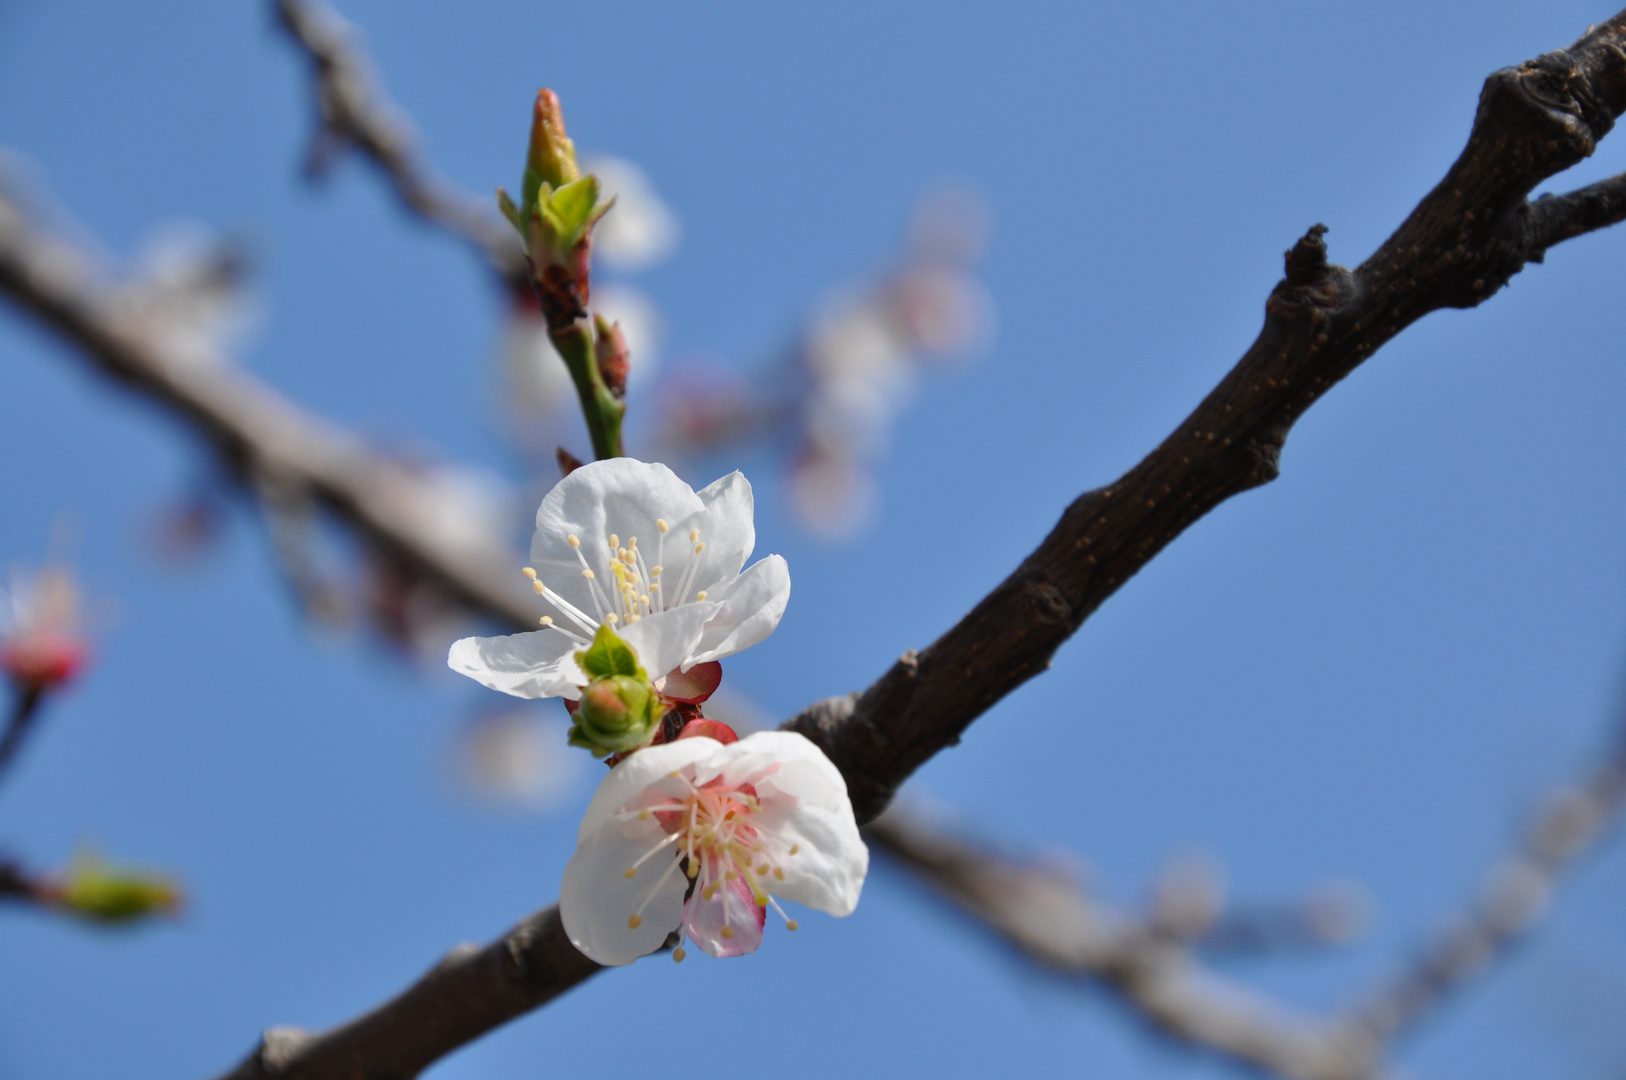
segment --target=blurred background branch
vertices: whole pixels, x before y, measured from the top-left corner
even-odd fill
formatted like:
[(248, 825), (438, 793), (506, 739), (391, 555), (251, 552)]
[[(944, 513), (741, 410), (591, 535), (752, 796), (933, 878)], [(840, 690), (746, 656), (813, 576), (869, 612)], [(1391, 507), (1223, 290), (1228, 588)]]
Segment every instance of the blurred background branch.
[(306, 174), (313, 179), (323, 179), (346, 149), (354, 149), (376, 165), (405, 208), (426, 222), (454, 234), (473, 246), (500, 277), (516, 288), (529, 292), (528, 268), (516, 234), (489, 208), (489, 201), (473, 199), (439, 179), (418, 156), (409, 119), (391, 103), (377, 85), (369, 60), (357, 45), (355, 31), (327, 5), (307, 0), (273, 0), (277, 20), (310, 61), (317, 122), (306, 158)]

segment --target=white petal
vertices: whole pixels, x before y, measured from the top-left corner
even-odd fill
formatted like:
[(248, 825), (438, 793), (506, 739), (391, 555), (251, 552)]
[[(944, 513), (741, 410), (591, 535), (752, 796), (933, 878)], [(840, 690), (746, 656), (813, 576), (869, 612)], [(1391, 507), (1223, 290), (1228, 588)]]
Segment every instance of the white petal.
[(759, 732), (729, 747), (749, 748), (749, 752), (769, 755), (781, 762), (779, 769), (756, 784), (763, 806), (760, 815), (762, 826), (788, 844), (799, 845), (798, 853), (781, 860), (786, 879), (771, 889), (777, 896), (840, 916), (849, 915), (856, 906), (867, 871), (869, 853), (860, 836), (842, 775), (817, 746), (803, 736), (788, 731)]
[(578, 689), (588, 681), (575, 662), (572, 654), (580, 646), (557, 631), (541, 630), (495, 637), (471, 637), (458, 640), (449, 649), (448, 666), (488, 687), (519, 697), (536, 698), (560, 696), (576, 697)]
[[(587, 957), (603, 965), (624, 965), (661, 947), (668, 935), (681, 924), (687, 880), (680, 869), (672, 869), (679, 853), (674, 843), (647, 859), (630, 880), (625, 872), (667, 836), (653, 817), (645, 822), (605, 820), (593, 835), (584, 839), (567, 865), (559, 899), (561, 919), (571, 943)], [(636, 914), (638, 926), (629, 925)]]
[(754, 548), (754, 501), (750, 482), (737, 470), (711, 483), (697, 494), (710, 516), (708, 547), (714, 551), (718, 580), (730, 579), (739, 573)]
[(721, 602), (721, 610), (707, 624), (697, 649), (690, 659), (690, 664), (719, 659), (740, 651), (767, 638), (777, 626), (784, 613), (790, 594), (790, 578), (785, 560), (780, 555), (769, 555), (752, 566), (729, 586), (707, 599)]
[(719, 756), (724, 748), (715, 740), (698, 736), (646, 748), (635, 753), (610, 770), (591, 799), (578, 832), (578, 845), (585, 844), (607, 820), (625, 808), (637, 809), (689, 794), (689, 787), (670, 774), (687, 766), (703, 764)]
[(532, 564), (545, 584), (592, 617), (601, 615), (574, 549), (569, 548), (567, 536), (577, 535), (581, 551), (598, 580), (600, 595), (608, 599), (614, 592), (609, 566), (608, 536), (617, 535), (623, 547), (635, 535), (648, 563), (654, 565), (658, 536), (657, 519), (664, 519), (686, 538), (688, 529), (705, 517), (705, 507), (693, 490), (664, 465), (645, 463), (629, 458), (613, 458), (582, 465), (556, 484), (539, 505), (531, 548)]
[(837, 815), (818, 807), (806, 806), (790, 810), (774, 807), (765, 799), (763, 808), (753, 819), (760, 817), (762, 828), (788, 844), (798, 845), (797, 854), (784, 857), (779, 863), (785, 874), (784, 882), (774, 881), (771, 890), (775, 895), (840, 917), (850, 914), (856, 907), (867, 872), (869, 855), (851, 814)]
[(635, 623), (615, 627), (616, 632), (637, 654), (640, 663), (653, 680), (680, 666), (688, 667), (697, 662), (690, 658), (700, 645), (705, 625), (717, 615), (722, 605), (708, 601), (686, 604), (671, 610), (642, 617)]

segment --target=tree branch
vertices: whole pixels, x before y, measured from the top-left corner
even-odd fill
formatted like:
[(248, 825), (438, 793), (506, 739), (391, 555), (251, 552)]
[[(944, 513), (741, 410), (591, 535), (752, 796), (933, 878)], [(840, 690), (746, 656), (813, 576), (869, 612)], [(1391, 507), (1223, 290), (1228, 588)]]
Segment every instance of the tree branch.
[(528, 917), (496, 941), (482, 948), (468, 944), (453, 949), (414, 985), (379, 1008), (339, 1028), (314, 1036), (292, 1028), (269, 1029), (252, 1055), (220, 1080), (254, 1080), (271, 1077), (412, 1078), (445, 1054), (513, 1018), (541, 1006), (600, 969), (597, 964), (581, 955), (566, 938), (555, 906)]
[(216, 353), (200, 355), (198, 345), (179, 349), (148, 314), (123, 302), (93, 279), (80, 253), (27, 220), (20, 206), (0, 190), (0, 291), (79, 348), (96, 369), (161, 406), (209, 441), (233, 475), (251, 489), (253, 473), (275, 476), (280, 483), (303, 489), (377, 545), (407, 560), (468, 606), (526, 630), (535, 620), (514, 577), (502, 572), (514, 555), (496, 538), (472, 539), (465, 528), (447, 529), (443, 496), (409, 468), (370, 450), (350, 434), (308, 414)]
[(1387, 1074), (1377, 1064), (1379, 1041), (1361, 1028), (1290, 1014), (1248, 989), (1201, 966), (1182, 941), (1158, 930), (1152, 921), (1110, 909), (1054, 870), (1018, 863), (932, 827), (919, 817), (893, 808), (864, 830), (869, 842), (911, 870), (1033, 962), (1055, 971), (1097, 979), (1162, 1034), (1249, 1066), (1296, 1080), (1377, 1080)]
[[(1474, 307), (1555, 242), (1616, 220), (1614, 189), (1579, 191), (1550, 208), (1527, 202), (1536, 184), (1589, 155), (1626, 104), (1625, 13), (1597, 28), (1573, 45), (1487, 79), (1469, 144), (1446, 177), (1381, 249), (1353, 272), (1327, 263), (1322, 226), (1315, 227), (1288, 253), (1286, 276), (1267, 300), (1265, 327), (1238, 365), (1166, 441), (1119, 481), (1075, 499), (1053, 531), (1016, 571), (942, 638), (921, 653), (910, 652), (865, 692), (814, 704), (787, 724), (818, 742), (845, 775), (861, 822), (875, 818), (907, 776), (1006, 694), (1044, 669), (1053, 653), (1100, 604), (1184, 529), (1230, 496), (1274, 479), (1287, 431), (1315, 400), (1411, 322), (1440, 307)], [(10, 204), (0, 200), (0, 288), (84, 350), (100, 369), (159, 401), (206, 434), (232, 462), (252, 461), (307, 482), (315, 496), (374, 540), (414, 559), (468, 604), (528, 628), (531, 616), (503, 585), (481, 571), (503, 565), (501, 553), (459, 550), (436, 534), (423, 489), (409, 473), (305, 415), (246, 376), (223, 365), (186, 364), (52, 256), (55, 242), (36, 233)], [(499, 943), (450, 961), (456, 979), (433, 972), (391, 1005), (323, 1037), (276, 1036), (234, 1076), (410, 1076), (375, 1066), (362, 1048), (410, 1040), (419, 1067), (523, 1011), (499, 966), (471, 961), (507, 947)], [(585, 978), (594, 968), (552, 962), (526, 976), (526, 1000), (538, 1005)], [(556, 957), (570, 949), (550, 909), (521, 925), (535, 928), (525, 947)], [(396, 184), (413, 179), (399, 149), (383, 143), (374, 152)], [(424, 1022), (379, 1037), (397, 1015)], [(411, 183), (401, 197), (418, 210)]]
[(352, 30), (325, 5), (304, 0), (274, 0), (278, 22), (305, 53), (312, 66), (318, 123), (307, 160), (307, 175), (322, 177), (338, 150), (353, 146), (376, 165), (405, 208), (428, 223), (448, 231), (474, 246), (497, 274), (518, 291), (529, 292), (529, 269), (516, 234), (498, 216), (481, 208), (481, 204), (441, 182), (415, 157), (412, 133), (399, 112), (376, 87), (366, 57), (352, 45)]
[(46, 687), (39, 683), (16, 685), (13, 704), (4, 732), (0, 737), (0, 780), (11, 764), (38, 715), (46, 694)]
[(1172, 435), (1118, 481), (1075, 499), (1055, 528), (1013, 573), (946, 634), (920, 653), (910, 651), (863, 694), (822, 703), (789, 723), (820, 745), (848, 778), (861, 817), (879, 814), (903, 780), (1001, 698), (1048, 667), (1052, 655), (1109, 596), (1195, 521), (1232, 496), (1275, 479), (1287, 432), (1311, 404), (1401, 330), (1434, 309), (1478, 305), (1555, 242), (1618, 219), (1617, 185), (1575, 193), (1533, 212), (1527, 197), (1538, 183), (1590, 155), (1626, 104), (1626, 12), (1593, 29), (1575, 45), (1492, 75), (1486, 81), (1468, 145), (1446, 176), (1381, 248), (1353, 272), (1327, 262), (1323, 226), (1316, 225), (1286, 255), (1286, 275), (1267, 300), (1265, 326), (1244, 357)]
[(1607, 751), (1571, 784), (1551, 792), (1513, 849), (1493, 867), (1467, 911), (1417, 954), (1413, 961), (1348, 1012), (1348, 1022), (1368, 1030), (1375, 1040), (1390, 1042), (1413, 1028), (1502, 957), (1543, 918), (1561, 877), (1617, 822), (1626, 803), (1626, 723), (1621, 722)]

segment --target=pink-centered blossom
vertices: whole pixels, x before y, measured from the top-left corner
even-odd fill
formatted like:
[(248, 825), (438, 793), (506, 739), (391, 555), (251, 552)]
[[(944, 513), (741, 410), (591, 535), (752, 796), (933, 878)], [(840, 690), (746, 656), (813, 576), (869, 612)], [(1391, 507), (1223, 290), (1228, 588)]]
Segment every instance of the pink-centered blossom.
[(660, 948), (676, 929), (708, 955), (723, 957), (752, 953), (761, 942), (768, 908), (773, 907), (794, 931), (798, 926), (777, 903), (781, 898), (843, 917), (855, 910), (869, 863), (841, 774), (817, 746), (799, 734), (770, 730), (728, 744), (709, 737), (689, 737), (637, 751), (612, 769), (592, 799), (579, 830), (577, 849), (566, 869), (559, 904), (564, 927), (575, 947), (601, 965), (623, 965)]

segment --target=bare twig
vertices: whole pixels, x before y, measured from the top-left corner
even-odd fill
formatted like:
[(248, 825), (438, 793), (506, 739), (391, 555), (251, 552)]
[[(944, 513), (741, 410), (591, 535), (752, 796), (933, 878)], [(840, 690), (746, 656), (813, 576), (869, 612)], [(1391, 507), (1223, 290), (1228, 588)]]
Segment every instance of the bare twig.
[(1626, 723), (1621, 724), (1605, 753), (1571, 784), (1550, 793), (1514, 848), (1494, 866), (1468, 909), (1391, 979), (1367, 995), (1350, 1013), (1350, 1022), (1363, 1026), (1378, 1040), (1391, 1041), (1415, 1027), (1502, 957), (1542, 919), (1564, 874), (1618, 821), (1626, 798)]
[(0, 737), (0, 779), (2, 779), (39, 714), (46, 694), (45, 685), (37, 683), (29, 683), (14, 687), (14, 699), (4, 732)]
[(0, 901), (9, 900), (39, 905), (43, 899), (43, 893), (40, 885), (27, 875), (20, 865), (8, 859), (0, 859)]
[(1301, 1080), (1372, 1080), (1387, 1074), (1377, 1065), (1378, 1042), (1359, 1028), (1295, 1015), (1201, 966), (1183, 942), (1159, 931), (1152, 920), (1118, 911), (1091, 897), (1066, 875), (1042, 866), (1020, 863), (966, 842), (910, 813), (894, 807), (864, 830), (869, 842), (908, 868), (1035, 963), (1058, 972), (1088, 976), (1108, 987), (1164, 1035), (1266, 1071)]
[(529, 292), (529, 271), (516, 234), (498, 216), (434, 176), (416, 156), (410, 127), (377, 87), (364, 54), (354, 46), (352, 30), (328, 7), (314, 0), (274, 0), (278, 21), (305, 53), (313, 69), (318, 125), (306, 163), (309, 175), (323, 176), (337, 151), (353, 146), (375, 164), (407, 210), (474, 245), (495, 272), (518, 290)]

